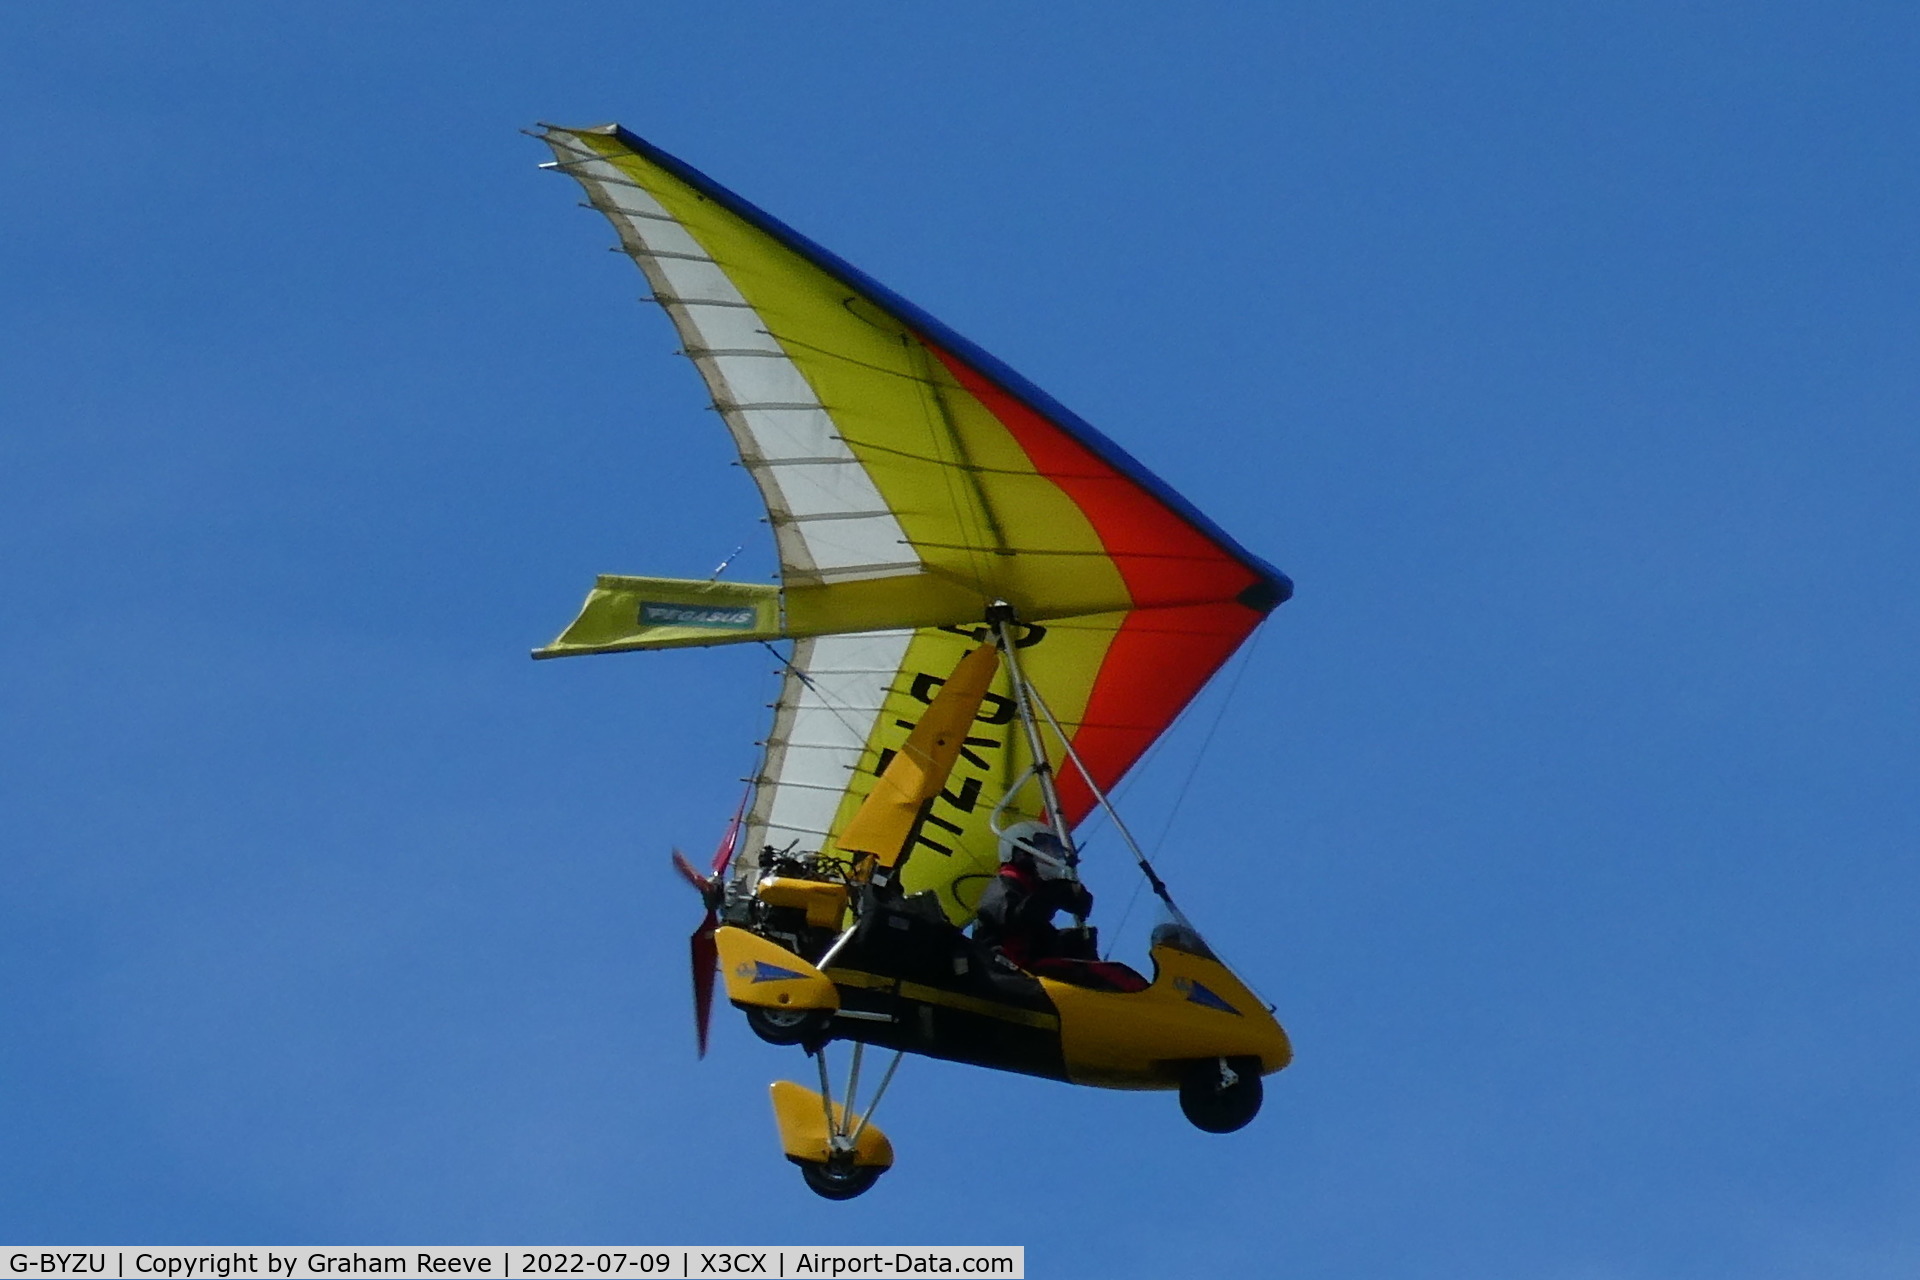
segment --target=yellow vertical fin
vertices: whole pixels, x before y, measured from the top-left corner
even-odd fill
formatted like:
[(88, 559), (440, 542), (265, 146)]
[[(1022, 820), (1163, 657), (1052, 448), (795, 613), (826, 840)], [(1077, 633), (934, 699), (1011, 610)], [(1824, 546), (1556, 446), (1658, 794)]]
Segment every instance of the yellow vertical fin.
[(986, 643), (963, 657), (836, 841), (842, 852), (872, 856), (880, 867), (892, 868), (898, 861), (928, 802), (943, 789), (999, 667), (1000, 655), (996, 646)]

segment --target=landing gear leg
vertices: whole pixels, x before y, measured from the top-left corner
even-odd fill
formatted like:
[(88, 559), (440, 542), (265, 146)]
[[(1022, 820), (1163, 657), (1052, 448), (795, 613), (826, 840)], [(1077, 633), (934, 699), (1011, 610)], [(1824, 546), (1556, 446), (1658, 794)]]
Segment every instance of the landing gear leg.
[(1259, 1112), (1263, 1098), (1260, 1059), (1253, 1057), (1201, 1059), (1190, 1064), (1183, 1073), (1179, 1093), (1182, 1110), (1191, 1123), (1203, 1131), (1214, 1133), (1234, 1132), (1248, 1124)]
[(866, 1134), (871, 1117), (885, 1093), (904, 1054), (896, 1051), (864, 1113), (856, 1115), (853, 1109), (863, 1059), (864, 1045), (856, 1041), (853, 1046), (844, 1100), (834, 1104), (823, 1044), (814, 1051), (821, 1084), (820, 1095), (826, 1132), (826, 1159), (791, 1158), (799, 1165), (807, 1187), (826, 1199), (849, 1200), (869, 1190), (890, 1165), (891, 1149), (886, 1147), (885, 1164), (860, 1163), (861, 1138)]

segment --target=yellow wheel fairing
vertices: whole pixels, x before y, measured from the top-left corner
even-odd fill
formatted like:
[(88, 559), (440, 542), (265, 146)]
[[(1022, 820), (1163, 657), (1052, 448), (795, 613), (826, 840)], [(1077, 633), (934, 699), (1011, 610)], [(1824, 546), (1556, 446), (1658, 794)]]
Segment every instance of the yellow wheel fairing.
[(729, 1000), (734, 1004), (780, 1010), (836, 1010), (839, 1006), (838, 994), (832, 983), (807, 961), (767, 939), (733, 926), (721, 926), (715, 933), (718, 961)]
[[(831, 1150), (827, 1125), (828, 1105), (818, 1092), (791, 1081), (777, 1081), (771, 1087), (770, 1093), (784, 1154), (791, 1160), (824, 1164), (830, 1158)], [(836, 1127), (862, 1128), (852, 1151), (853, 1164), (861, 1167), (890, 1168), (895, 1160), (889, 1139), (879, 1128), (856, 1115), (848, 1126), (846, 1108), (840, 1103), (834, 1103), (832, 1113)]]

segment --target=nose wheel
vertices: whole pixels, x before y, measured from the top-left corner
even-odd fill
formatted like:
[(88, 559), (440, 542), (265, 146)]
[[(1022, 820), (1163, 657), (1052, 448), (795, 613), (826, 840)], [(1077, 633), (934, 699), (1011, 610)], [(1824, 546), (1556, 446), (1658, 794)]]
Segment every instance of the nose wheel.
[(824, 1163), (798, 1162), (806, 1185), (819, 1196), (836, 1201), (852, 1199), (864, 1193), (873, 1186), (884, 1169), (876, 1166), (865, 1166), (829, 1161)]
[(832, 1016), (828, 1011), (809, 1009), (790, 1009), (748, 1006), (744, 1009), (749, 1030), (765, 1042), (781, 1046), (802, 1044), (817, 1037), (823, 1039)]
[(1187, 1119), (1199, 1129), (1212, 1133), (1231, 1133), (1250, 1123), (1260, 1110), (1263, 1099), (1260, 1059), (1254, 1057), (1202, 1059), (1191, 1063), (1182, 1074), (1179, 1095), (1181, 1107)]

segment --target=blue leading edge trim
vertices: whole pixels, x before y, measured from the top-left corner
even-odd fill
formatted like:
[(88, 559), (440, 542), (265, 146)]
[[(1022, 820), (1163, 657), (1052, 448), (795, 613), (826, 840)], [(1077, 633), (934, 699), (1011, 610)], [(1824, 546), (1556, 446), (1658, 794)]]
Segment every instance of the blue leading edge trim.
[(1294, 584), (1286, 574), (1254, 555), (1118, 445), (1023, 376), (922, 309), (876, 281), (835, 254), (700, 171), (616, 124), (563, 131), (611, 136), (856, 289), (872, 297), (964, 359), (1012, 395), (1050, 419), (1141, 486), (1267, 581), (1271, 591), (1243, 593), (1243, 603), (1265, 612), (1292, 597)]

